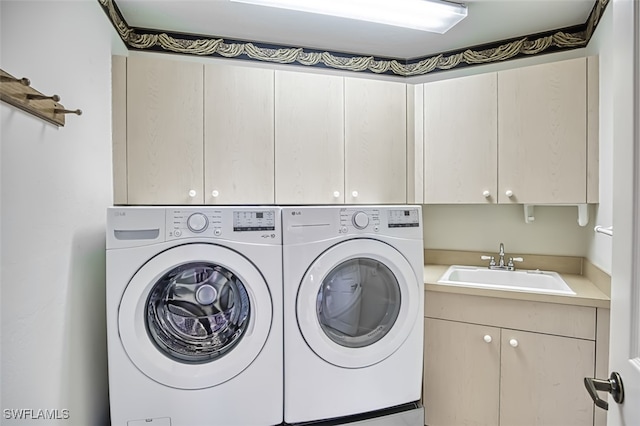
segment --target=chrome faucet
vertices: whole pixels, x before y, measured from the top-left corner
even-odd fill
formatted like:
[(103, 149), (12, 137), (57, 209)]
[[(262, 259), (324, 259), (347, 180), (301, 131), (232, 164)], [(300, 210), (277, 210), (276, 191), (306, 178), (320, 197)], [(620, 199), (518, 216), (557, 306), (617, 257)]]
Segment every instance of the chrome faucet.
[(481, 260), (489, 260), (488, 269), (514, 271), (515, 269), (514, 262), (522, 262), (524, 258), (520, 257), (510, 257), (507, 263), (505, 265), (505, 257), (504, 244), (501, 242), (499, 246), (498, 262), (495, 261), (495, 257), (486, 255), (481, 256)]

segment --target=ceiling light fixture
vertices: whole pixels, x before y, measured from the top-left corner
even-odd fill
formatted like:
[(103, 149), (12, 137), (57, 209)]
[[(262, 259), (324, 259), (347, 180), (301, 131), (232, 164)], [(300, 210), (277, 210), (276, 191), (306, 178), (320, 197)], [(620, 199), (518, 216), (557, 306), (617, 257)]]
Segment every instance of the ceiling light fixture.
[(234, 2), (245, 3), (340, 17), (420, 30), (443, 34), (454, 26), (467, 16), (467, 5), (438, 0), (299, 0), (230, 0)]

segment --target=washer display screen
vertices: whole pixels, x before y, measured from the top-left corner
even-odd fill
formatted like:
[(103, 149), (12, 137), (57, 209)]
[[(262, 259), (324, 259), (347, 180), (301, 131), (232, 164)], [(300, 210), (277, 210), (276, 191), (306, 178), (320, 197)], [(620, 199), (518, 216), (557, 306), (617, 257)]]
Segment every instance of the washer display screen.
[(185, 363), (204, 363), (221, 357), (233, 349), (242, 338), (246, 331), (251, 313), (249, 298), (245, 286), (236, 275), (222, 266), (211, 263), (198, 262), (184, 264), (174, 268), (161, 277), (152, 289), (147, 300), (145, 321), (148, 332), (157, 348), (170, 358)]

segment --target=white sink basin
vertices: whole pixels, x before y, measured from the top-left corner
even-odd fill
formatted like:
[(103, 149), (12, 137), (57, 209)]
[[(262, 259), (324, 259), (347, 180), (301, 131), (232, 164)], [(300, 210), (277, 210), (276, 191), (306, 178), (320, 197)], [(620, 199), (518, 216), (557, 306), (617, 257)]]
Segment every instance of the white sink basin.
[(452, 265), (437, 282), (441, 284), (512, 291), (573, 295), (575, 294), (562, 278), (556, 272), (535, 270), (517, 270), (513, 271), (501, 270), (492, 270), (486, 267), (479, 267)]

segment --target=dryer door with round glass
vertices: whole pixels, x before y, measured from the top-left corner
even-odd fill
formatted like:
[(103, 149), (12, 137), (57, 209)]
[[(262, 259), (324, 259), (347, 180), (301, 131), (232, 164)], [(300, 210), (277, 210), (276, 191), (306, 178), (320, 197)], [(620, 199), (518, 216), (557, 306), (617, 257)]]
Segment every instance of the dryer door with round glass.
[(318, 356), (335, 365), (350, 368), (361, 368), (380, 362), (394, 353), (408, 337), (416, 321), (420, 303), (420, 283), (406, 258), (393, 247), (380, 241), (369, 239), (355, 239), (338, 244), (327, 250), (315, 260), (306, 273), (300, 285), (297, 300), (296, 313), (300, 329), (307, 344)]
[(139, 370), (153, 380), (171, 387), (185, 389), (199, 389), (218, 385), (236, 376), (249, 366), (258, 355), (266, 342), (271, 326), (273, 312), (270, 292), (264, 278), (252, 263), (235, 251), (212, 244), (187, 244), (164, 251), (148, 261), (132, 278), (123, 294), (118, 315), (118, 324), (122, 343), (129, 357)]

